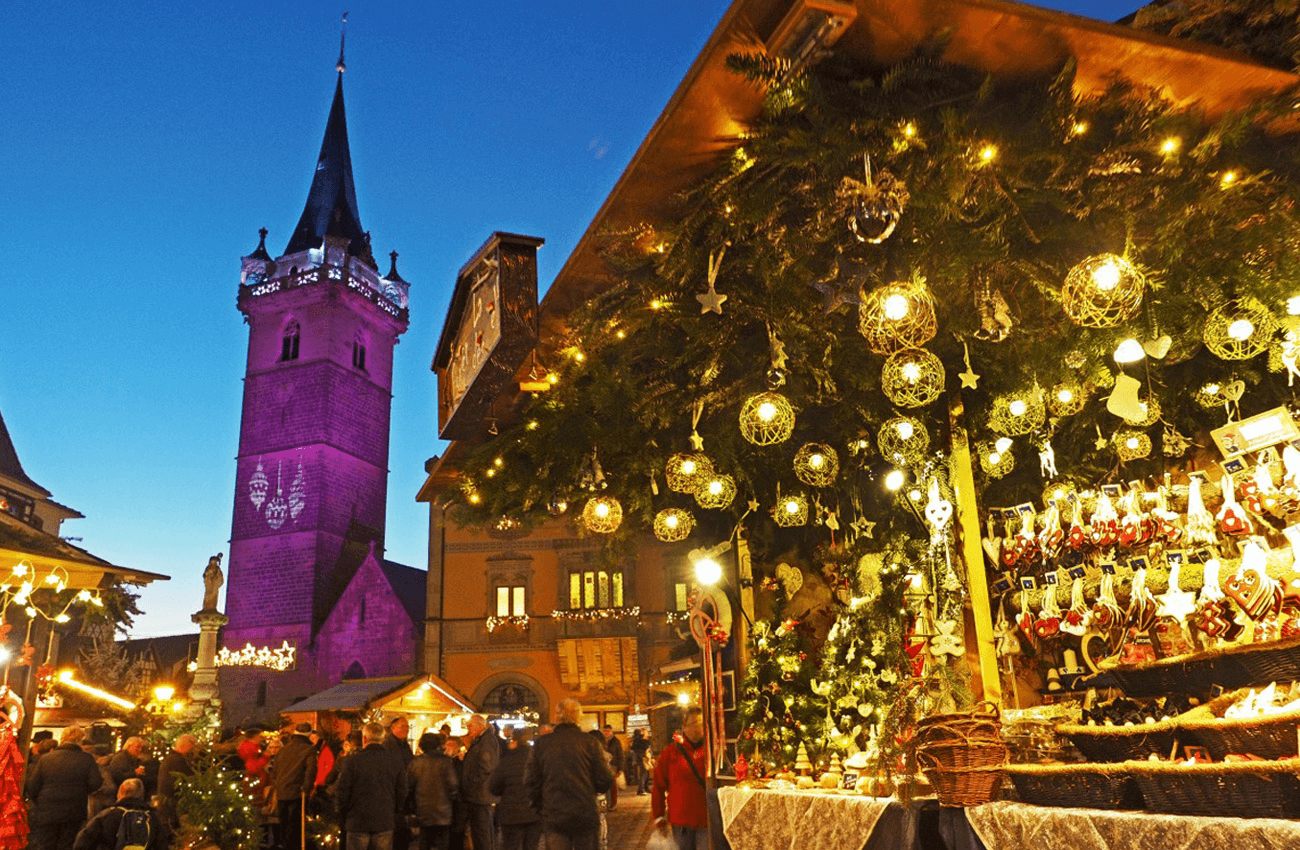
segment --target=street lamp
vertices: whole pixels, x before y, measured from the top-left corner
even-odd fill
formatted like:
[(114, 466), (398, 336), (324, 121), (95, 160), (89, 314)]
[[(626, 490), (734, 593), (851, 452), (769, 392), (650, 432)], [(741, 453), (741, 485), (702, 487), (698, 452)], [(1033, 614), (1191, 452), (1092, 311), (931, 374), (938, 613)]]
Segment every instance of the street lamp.
[(153, 693), (158, 703), (166, 703), (171, 700), (175, 693), (175, 688), (169, 685), (160, 685), (154, 688)]
[(723, 573), (722, 567), (716, 559), (732, 548), (731, 540), (726, 540), (708, 549), (698, 548), (691, 551), (687, 556), (694, 566), (694, 572), (697, 582), (703, 586), (713, 586), (721, 580)]

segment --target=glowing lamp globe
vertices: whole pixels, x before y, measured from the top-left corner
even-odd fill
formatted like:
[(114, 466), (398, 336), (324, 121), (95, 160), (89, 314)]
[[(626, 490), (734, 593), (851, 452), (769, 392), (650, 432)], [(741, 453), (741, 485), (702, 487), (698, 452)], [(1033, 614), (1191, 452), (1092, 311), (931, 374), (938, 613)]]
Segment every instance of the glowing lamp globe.
[(702, 585), (709, 586), (717, 584), (722, 579), (722, 567), (713, 558), (704, 558), (694, 562), (694, 571), (697, 582)]
[(583, 523), (591, 532), (607, 534), (613, 532), (620, 526), (623, 516), (623, 511), (620, 501), (610, 496), (599, 496), (588, 501), (584, 507), (582, 514)]
[(751, 396), (743, 403), (739, 418), (740, 429), (746, 440), (757, 445), (771, 445), (783, 442), (788, 439), (793, 432), (795, 421), (794, 411), (788, 400), (779, 393), (768, 391)]
[(687, 511), (675, 508), (670, 508), (659, 511), (654, 520), (653, 529), (655, 536), (663, 542), (676, 542), (686, 539), (694, 528), (694, 517)]
[(830, 446), (818, 443), (808, 443), (799, 449), (794, 460), (794, 471), (800, 482), (813, 487), (830, 487), (836, 480), (838, 472), (838, 455)]

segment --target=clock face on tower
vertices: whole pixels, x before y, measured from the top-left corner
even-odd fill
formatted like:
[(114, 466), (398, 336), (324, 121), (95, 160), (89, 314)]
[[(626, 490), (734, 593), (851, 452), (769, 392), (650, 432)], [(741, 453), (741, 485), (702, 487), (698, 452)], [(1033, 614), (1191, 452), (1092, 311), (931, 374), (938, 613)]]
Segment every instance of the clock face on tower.
[(458, 405), (501, 337), (499, 301), (499, 265), (494, 259), (484, 258), (473, 271), (473, 283), (470, 288), (462, 321), (452, 344), (448, 375), (451, 404), (453, 408)]

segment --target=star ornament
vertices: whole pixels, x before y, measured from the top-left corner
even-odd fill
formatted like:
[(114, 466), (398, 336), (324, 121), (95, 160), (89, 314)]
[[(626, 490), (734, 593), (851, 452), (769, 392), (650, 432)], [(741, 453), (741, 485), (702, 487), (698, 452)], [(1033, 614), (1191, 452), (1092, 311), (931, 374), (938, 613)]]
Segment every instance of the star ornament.
[(701, 314), (712, 312), (721, 315), (723, 303), (728, 299), (727, 295), (716, 292), (714, 285), (710, 283), (708, 291), (695, 296), (701, 305)]

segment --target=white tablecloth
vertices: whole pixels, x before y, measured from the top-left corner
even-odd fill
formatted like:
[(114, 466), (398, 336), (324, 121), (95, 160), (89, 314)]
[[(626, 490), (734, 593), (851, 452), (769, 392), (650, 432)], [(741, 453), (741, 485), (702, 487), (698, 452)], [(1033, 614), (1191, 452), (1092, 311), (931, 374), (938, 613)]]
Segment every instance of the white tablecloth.
[(810, 850), (817, 847), (832, 850), (856, 850), (865, 846), (881, 815), (890, 803), (890, 799), (801, 791), (782, 791), (729, 787), (718, 791), (724, 833), (734, 850)]

